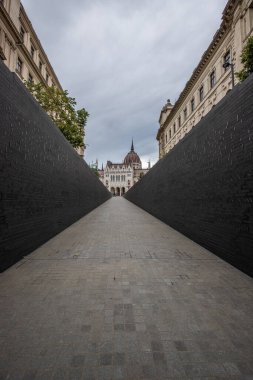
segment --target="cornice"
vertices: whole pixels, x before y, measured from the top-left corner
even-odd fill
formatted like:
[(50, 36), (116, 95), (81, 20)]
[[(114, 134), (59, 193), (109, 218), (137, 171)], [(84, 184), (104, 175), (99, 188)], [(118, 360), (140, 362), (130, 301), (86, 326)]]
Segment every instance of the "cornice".
[[(0, 1), (0, 12), (1, 18), (5, 24), (8, 30), (11, 34), (16, 46), (14, 47), (17, 48), (17, 46), (29, 63), (40, 80), (44, 85), (48, 86), (47, 82), (41, 73), (37, 65), (31, 56), (28, 50), (25, 45), (24, 45), (19, 32), (16, 27), (5, 8), (3, 4)], [(32, 35), (33, 39), (41, 52), (48, 68), (48, 70), (51, 74), (58, 87), (62, 90), (61, 85), (53, 69), (43, 48), (38, 38), (28, 17), (26, 13), (22, 4), (20, 4), (20, 18), (23, 23), (24, 20), (28, 27), (29, 31)]]
[(10, 31), (15, 43), (22, 43), (22, 41), (19, 32), (18, 32), (16, 27), (10, 17), (3, 4), (3, 3), (0, 2), (0, 13), (2, 17), (1, 18), (6, 25), (6, 26), (9, 32)]
[[(46, 53), (45, 52), (36, 33), (28, 16), (25, 11), (24, 7), (23, 6), (21, 2), (20, 7), (20, 20), (21, 22), (25, 22), (28, 25), (29, 31), (31, 34), (32, 39), (37, 46), (38, 48), (38, 50), (40, 50), (43, 56), (42, 58), (44, 59), (47, 66), (58, 86), (62, 91), (62, 88), (57, 76), (54, 71), (53, 67), (51, 65)], [(42, 82), (46, 83), (45, 79), (43, 77), (44, 81)]]

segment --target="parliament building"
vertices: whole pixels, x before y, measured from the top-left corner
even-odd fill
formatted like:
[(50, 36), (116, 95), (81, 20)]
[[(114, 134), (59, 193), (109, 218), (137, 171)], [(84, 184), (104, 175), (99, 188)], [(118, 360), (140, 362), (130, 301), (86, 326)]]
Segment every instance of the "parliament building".
[(132, 140), (131, 148), (125, 157), (122, 163), (112, 163), (111, 161), (107, 161), (106, 167), (98, 170), (100, 179), (107, 189), (115, 196), (122, 196), (137, 182), (149, 171), (150, 167), (150, 163), (147, 169), (142, 169), (142, 163), (138, 154), (134, 150), (134, 145)]

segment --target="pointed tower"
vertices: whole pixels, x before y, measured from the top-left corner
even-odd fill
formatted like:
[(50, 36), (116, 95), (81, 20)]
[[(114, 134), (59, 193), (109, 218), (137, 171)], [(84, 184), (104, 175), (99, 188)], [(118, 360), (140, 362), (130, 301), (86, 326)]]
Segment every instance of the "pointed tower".
[(142, 164), (140, 158), (136, 152), (134, 151), (134, 147), (133, 138), (132, 140), (131, 149), (130, 151), (126, 156), (123, 163), (125, 164), (123, 165), (129, 166), (129, 165), (134, 167), (137, 168), (141, 168), (142, 166)]

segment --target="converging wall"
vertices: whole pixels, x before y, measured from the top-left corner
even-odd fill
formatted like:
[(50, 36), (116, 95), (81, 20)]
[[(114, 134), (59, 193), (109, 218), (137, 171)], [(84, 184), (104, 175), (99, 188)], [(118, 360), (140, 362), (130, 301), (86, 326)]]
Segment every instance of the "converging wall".
[(0, 270), (2, 271), (36, 248), (99, 205), (110, 198), (110, 194), (84, 161), (75, 151), (59, 130), (17, 77), (6, 68), (0, 60), (0, 182), (0, 226), (1, 230), (0, 241)]
[(214, 108), (199, 124), (161, 160), (133, 187), (126, 194), (126, 198), (227, 261), (248, 274), (253, 275), (253, 74), (246, 81), (238, 85), (221, 101)]

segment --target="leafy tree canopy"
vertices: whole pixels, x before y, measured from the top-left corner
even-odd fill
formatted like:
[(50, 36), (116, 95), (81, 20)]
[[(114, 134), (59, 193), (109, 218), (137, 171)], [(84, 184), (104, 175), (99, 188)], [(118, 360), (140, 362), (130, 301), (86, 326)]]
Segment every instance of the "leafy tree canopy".
[(91, 171), (97, 176), (99, 177), (99, 173), (97, 168), (95, 167), (90, 167)]
[(242, 51), (241, 57), (241, 61), (243, 65), (243, 69), (237, 73), (236, 74), (236, 75), (240, 81), (242, 81), (246, 79), (252, 72), (253, 74), (253, 36), (252, 36), (248, 38), (247, 42)]
[(75, 99), (69, 96), (67, 91), (60, 91), (56, 86), (46, 87), (41, 83), (36, 83), (29, 81), (25, 82), (27, 87), (42, 107), (48, 114), (64, 135), (68, 141), (72, 144), (73, 147), (84, 147), (84, 125), (85, 127), (89, 113), (83, 108), (79, 110), (75, 110), (76, 103)]

